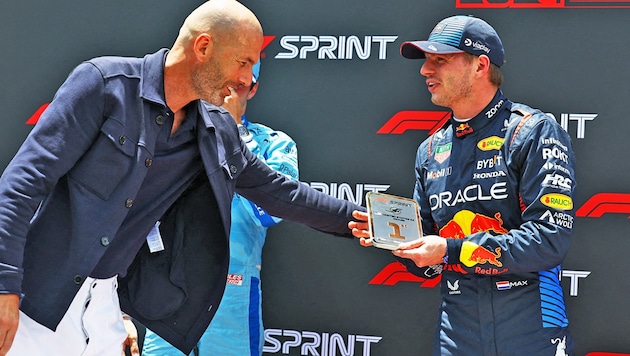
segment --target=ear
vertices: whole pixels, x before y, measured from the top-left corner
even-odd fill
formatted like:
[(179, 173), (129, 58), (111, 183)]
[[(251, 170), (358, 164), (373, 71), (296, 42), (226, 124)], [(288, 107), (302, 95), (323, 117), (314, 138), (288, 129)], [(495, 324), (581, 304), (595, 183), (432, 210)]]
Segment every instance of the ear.
[(251, 88), (247, 96), (247, 100), (251, 100), (249, 99), (253, 98), (257, 91), (259, 82), (256, 82)]
[(479, 55), (477, 59), (477, 66), (476, 70), (477, 74), (481, 77), (486, 76), (489, 72), (491, 63), (489, 57), (486, 55)]
[(212, 57), (213, 51), (214, 50), (213, 39), (211, 35), (207, 33), (200, 33), (195, 39), (193, 44), (193, 48), (195, 55), (199, 60), (204, 61), (211, 57)]

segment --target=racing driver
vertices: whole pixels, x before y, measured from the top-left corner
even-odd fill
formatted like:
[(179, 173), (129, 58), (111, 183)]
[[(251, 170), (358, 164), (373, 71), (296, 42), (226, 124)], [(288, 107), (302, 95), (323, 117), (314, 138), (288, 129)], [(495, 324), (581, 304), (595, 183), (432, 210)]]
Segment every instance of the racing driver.
[[(424, 76), (434, 104), (452, 109), (452, 116), (447, 124), (424, 141), (418, 148), (415, 166), (416, 182), (413, 198), (419, 202), (424, 237), (402, 245), (394, 252), (412, 273), (428, 278), (441, 276), (442, 300), (433, 351), (434, 355), (490, 356), (501, 355), (573, 355), (573, 348), (560, 281), (561, 264), (568, 250), (574, 216), (572, 199), (575, 187), (575, 161), (569, 136), (552, 117), (540, 111), (508, 100), (499, 88), (504, 80), (499, 68), (505, 62), (503, 45), (495, 30), (483, 20), (468, 16), (453, 16), (438, 22), (427, 41), (404, 42), (400, 54), (409, 59), (425, 58), (419, 73)], [(365, 213), (356, 213), (350, 226), (363, 245), (370, 245)]]

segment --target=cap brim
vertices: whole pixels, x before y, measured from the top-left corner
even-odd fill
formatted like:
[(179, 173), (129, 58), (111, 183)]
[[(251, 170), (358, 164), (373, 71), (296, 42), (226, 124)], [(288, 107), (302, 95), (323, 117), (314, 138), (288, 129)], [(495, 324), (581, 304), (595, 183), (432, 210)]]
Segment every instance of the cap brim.
[(402, 43), (400, 50), (402, 56), (406, 58), (412, 59), (416, 59), (425, 58), (425, 53), (436, 54), (445, 54), (462, 53), (466, 51), (464, 51), (452, 46), (439, 43), (435, 42), (425, 41), (410, 41)]

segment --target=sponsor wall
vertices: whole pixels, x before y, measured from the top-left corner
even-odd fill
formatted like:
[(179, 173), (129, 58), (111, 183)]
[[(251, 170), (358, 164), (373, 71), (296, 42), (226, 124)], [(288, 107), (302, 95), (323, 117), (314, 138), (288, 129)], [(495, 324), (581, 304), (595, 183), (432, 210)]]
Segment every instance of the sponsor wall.
[[(440, 19), (455, 14), (472, 14), (485, 19), (496, 28), (504, 43), (507, 62), (502, 68), (506, 81), (502, 89), (510, 99), (537, 107), (553, 115), (572, 136), (577, 162), (576, 219), (551, 217), (573, 225), (575, 232), (572, 248), (563, 266), (563, 287), (579, 356), (594, 352), (630, 353), (630, 326), (628, 269), (630, 198), (626, 112), (630, 77), (627, 68), (630, 1), (537, 0), (459, 0), (339, 1), (243, 0), (260, 18), (265, 34), (259, 92), (249, 106), (248, 117), (289, 133), (298, 142), (301, 179), (315, 188), (338, 197), (362, 203), (367, 191), (381, 191), (411, 197), (414, 182), (413, 163), (417, 145), (445, 119), (445, 109), (432, 105), (423, 80), (418, 73), (421, 62), (402, 58), (398, 51), (402, 41), (424, 39)], [(266, 335), (265, 355), (430, 355), (439, 299), (438, 280), (424, 280), (404, 272), (387, 251), (360, 247), (356, 241), (329, 236), (286, 221), (270, 231), (265, 250), (263, 276)], [(36, 120), (37, 116), (73, 67), (85, 59), (102, 55), (140, 56), (171, 45), (184, 17), (201, 2), (188, 0), (154, 2), (147, 0), (102, 2), (25, 0), (0, 4), (2, 58), (0, 69), (0, 102), (3, 109), (0, 133), (0, 166), (5, 167)]]

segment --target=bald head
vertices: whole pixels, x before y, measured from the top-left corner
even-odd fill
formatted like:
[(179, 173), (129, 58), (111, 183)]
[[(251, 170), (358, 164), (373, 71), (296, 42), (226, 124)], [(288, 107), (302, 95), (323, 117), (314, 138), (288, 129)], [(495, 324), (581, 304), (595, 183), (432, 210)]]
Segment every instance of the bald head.
[(262, 35), (262, 28), (254, 13), (237, 1), (233, 0), (211, 0), (204, 3), (197, 8), (187, 17), (182, 26), (175, 44), (184, 46), (191, 41), (198, 35), (202, 33), (212, 33), (216, 41), (230, 39), (233, 35), (243, 31), (248, 31), (256, 32)]
[(259, 59), (263, 38), (262, 28), (255, 14), (236, 0), (209, 0), (197, 8), (186, 18), (174, 43), (166, 58), (164, 72), (164, 85), (167, 104), (174, 111), (182, 108), (191, 100), (202, 99), (217, 105), (223, 104), (223, 97), (230, 95), (230, 88), (250, 85), (252, 76), (252, 67)]

